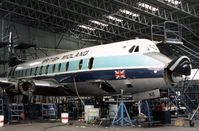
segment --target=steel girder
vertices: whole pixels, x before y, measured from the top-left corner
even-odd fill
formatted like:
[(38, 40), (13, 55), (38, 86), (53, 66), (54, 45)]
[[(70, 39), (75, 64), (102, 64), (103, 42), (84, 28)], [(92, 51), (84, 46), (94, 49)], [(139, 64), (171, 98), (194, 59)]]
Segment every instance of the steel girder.
[(180, 1), (180, 4), (173, 4), (170, 2), (168, 2), (164, 0), (155, 0), (155, 2), (158, 2), (163, 4), (164, 5), (171, 7), (171, 8), (183, 13), (187, 15), (189, 15), (198, 19), (199, 19), (199, 11), (193, 6), (195, 5), (190, 5), (192, 4), (188, 3), (188, 1)]
[[(125, 39), (129, 39), (129, 36), (121, 35), (119, 35), (123, 33), (126, 31), (132, 31), (132, 30), (136, 33), (143, 35), (146, 31), (145, 30), (143, 34), (141, 30), (137, 30), (141, 32), (137, 32), (135, 24), (131, 22), (131, 23), (128, 21), (118, 22), (111, 20), (110, 20), (103, 16), (103, 14), (98, 11), (98, 12), (94, 11), (90, 8), (76, 5), (77, 4), (69, 2), (71, 3), (69, 4), (65, 2), (68, 2), (63, 0), (61, 4), (60, 0), (51, 1), (53, 0), (46, 2), (45, 0), (31, 1), (33, 0), (28, 1), (9, 0), (5, 1), (2, 8), (5, 10), (15, 14), (19, 15), (33, 19), (38, 20), (42, 22), (57, 26), (62, 28), (66, 28), (66, 23), (75, 24), (84, 24), (82, 23), (92, 26), (94, 26), (96, 34), (101, 34), (104, 32), (107, 33), (118, 36)], [(87, 20), (91, 19), (95, 19), (99, 18), (99, 17), (104, 19), (100, 20), (102, 21), (109, 24), (111, 26), (106, 27), (94, 25)], [(103, 37), (106, 35), (98, 35), (99, 37)], [(8, 7), (8, 5), (10, 9), (8, 11), (8, 8), (3, 8), (4, 7)], [(58, 4), (57, 6), (54, 2), (57, 1), (56, 3)], [(68, 13), (68, 12), (72, 13), (72, 15)], [(86, 33), (88, 34), (88, 30)], [(87, 19), (83, 18), (86, 17)]]
[[(20, 16), (24, 16), (22, 17), (30, 19), (41, 24), (42, 23), (46, 23), (46, 25), (50, 25), (49, 24), (57, 30), (69, 30), (75, 32), (82, 33), (99, 39), (102, 38), (106, 40), (110, 40), (117, 37), (124, 39), (129, 39), (133, 37), (138, 36), (150, 37), (150, 29), (151, 25), (157, 25), (162, 23), (167, 20), (177, 22), (181, 19), (179, 17), (188, 15), (194, 18), (198, 19), (198, 14), (197, 10), (188, 3), (183, 2), (179, 5), (177, 7), (169, 3), (165, 4), (164, 0), (154, 0), (156, 1), (142, 0), (3, 0), (0, 9), (1, 10)], [(148, 3), (154, 5), (155, 2), (164, 4), (168, 7), (175, 9), (174, 13), (163, 7), (158, 7), (160, 10), (154, 11), (138, 6), (138, 2)], [(119, 9), (126, 9), (134, 12), (140, 14), (139, 16), (135, 17), (126, 14), (119, 11)], [(124, 20), (121, 22), (119, 22), (106, 18), (107, 15), (111, 15)], [(109, 25), (105, 27), (103, 26), (92, 23), (88, 20), (96, 20)], [(77, 26), (82, 24), (86, 25), (95, 29), (94, 31), (83, 29)], [(188, 25), (191, 23), (187, 19), (182, 22)], [(176, 14), (176, 10), (182, 12)]]

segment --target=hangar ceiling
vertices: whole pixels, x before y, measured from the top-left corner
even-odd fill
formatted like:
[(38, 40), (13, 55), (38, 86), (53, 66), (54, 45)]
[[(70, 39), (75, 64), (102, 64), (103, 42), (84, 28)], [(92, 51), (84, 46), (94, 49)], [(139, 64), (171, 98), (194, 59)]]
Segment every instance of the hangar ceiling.
[(129, 39), (137, 37), (142, 37), (151, 38), (151, 25), (160, 25), (164, 23), (164, 21), (171, 21), (180, 23), (185, 25), (191, 28), (194, 32), (198, 34), (199, 30), (199, 0), (184, 0), (180, 1), (174, 0), (27, 0), (1, 0), (0, 8), (2, 17), (6, 17), (11, 19), (17, 22), (36, 27), (50, 31), (55, 32), (78, 34), (82, 37), (100, 39), (108, 41), (116, 41), (125, 39)]
[[(186, 37), (193, 42), (194, 41), (194, 50), (196, 53), (196, 57), (198, 58), (199, 47), (198, 45), (199, 39), (197, 35), (199, 35), (199, 0), (0, 0), (0, 14), (2, 18), (6, 19), (20, 23), (52, 32), (59, 33), (66, 33), (77, 37), (81, 39), (85, 39), (98, 40), (106, 43), (130, 39), (138, 37), (141, 38), (147, 38), (151, 39), (158, 41), (163, 41), (165, 33), (165, 25), (166, 21), (171, 21), (168, 23), (176, 23), (180, 24), (172, 27), (182, 30), (179, 34), (182, 35), (183, 32), (183, 37)], [(193, 52), (189, 52), (189, 54), (193, 54)], [(190, 46), (187, 44), (188, 48)], [(190, 48), (193, 48), (191, 45)]]

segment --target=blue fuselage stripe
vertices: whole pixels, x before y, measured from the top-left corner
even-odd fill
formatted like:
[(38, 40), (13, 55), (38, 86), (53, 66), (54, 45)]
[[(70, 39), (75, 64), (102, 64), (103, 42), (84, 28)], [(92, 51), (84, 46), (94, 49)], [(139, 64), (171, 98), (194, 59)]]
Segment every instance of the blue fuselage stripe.
[[(51, 78), (53, 78), (57, 80), (58, 82), (63, 83), (68, 83), (73, 82), (73, 77), (75, 77), (76, 82), (82, 82), (96, 80), (119, 80), (116, 78), (115, 71), (125, 70), (125, 78), (128, 79), (136, 79), (153, 78), (162, 78), (163, 76), (163, 70), (159, 69), (160, 70), (154, 69), (148, 69), (144, 68), (142, 69), (126, 69), (108, 70), (90, 71), (81, 72), (77, 73), (60, 74), (53, 76), (39, 76), (34, 78), (37, 79), (46, 79), (46, 77)], [(118, 78), (121, 79), (123, 78)]]

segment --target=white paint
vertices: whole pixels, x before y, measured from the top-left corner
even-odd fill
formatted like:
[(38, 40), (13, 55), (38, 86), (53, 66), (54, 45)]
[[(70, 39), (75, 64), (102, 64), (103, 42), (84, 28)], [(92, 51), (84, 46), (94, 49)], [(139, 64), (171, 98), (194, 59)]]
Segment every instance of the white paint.
[(85, 105), (84, 108), (84, 119), (86, 122), (90, 120), (89, 114), (89, 110), (92, 109), (94, 109), (94, 105)]
[(114, 119), (115, 115), (116, 116), (118, 109), (118, 105), (116, 104), (109, 104), (109, 115), (110, 119)]
[[(31, 66), (29, 65), (34, 65), (34, 63), (42, 63), (44, 60), (49, 59), (51, 60), (48, 62), (43, 63), (42, 65), (53, 64), (55, 64), (63, 62), (76, 60), (83, 59), (87, 59), (92, 57), (96, 57), (115, 56), (123, 55), (136, 54), (141, 54), (139, 55), (149, 52), (160, 52), (157, 47), (152, 41), (145, 39), (133, 39), (135, 40), (130, 40), (119, 42), (104, 45), (100, 45), (82, 49), (78, 50), (71, 51), (69, 52), (56, 55), (42, 58), (18, 65), (19, 67), (28, 68)], [(139, 52), (137, 52), (129, 53), (129, 49), (133, 46), (139, 46)], [(62, 59), (66, 56), (71, 56), (71, 58)], [(36, 64), (38, 65), (33, 66), (31, 67), (41, 66), (41, 64)], [(85, 53), (86, 51), (86, 55), (78, 55), (84, 53)]]
[(63, 124), (67, 124), (69, 119), (69, 114), (67, 113), (61, 113), (61, 121)]
[(0, 115), (0, 127), (3, 127), (4, 125), (4, 115)]

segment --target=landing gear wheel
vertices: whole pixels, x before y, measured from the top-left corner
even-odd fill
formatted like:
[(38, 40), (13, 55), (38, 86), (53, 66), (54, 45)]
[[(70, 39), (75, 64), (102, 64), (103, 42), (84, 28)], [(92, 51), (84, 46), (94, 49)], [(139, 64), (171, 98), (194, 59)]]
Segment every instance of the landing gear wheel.
[(189, 122), (190, 127), (194, 127), (195, 123), (191, 120)]

